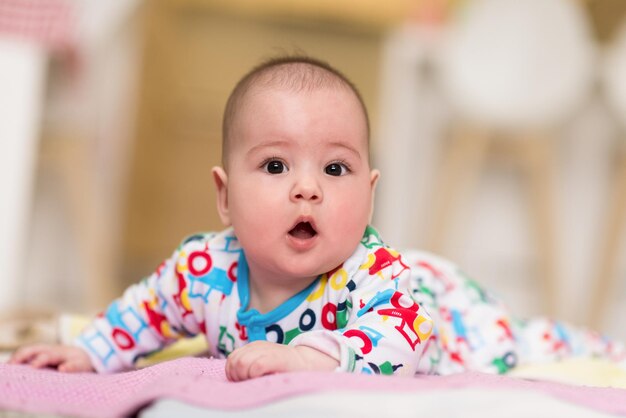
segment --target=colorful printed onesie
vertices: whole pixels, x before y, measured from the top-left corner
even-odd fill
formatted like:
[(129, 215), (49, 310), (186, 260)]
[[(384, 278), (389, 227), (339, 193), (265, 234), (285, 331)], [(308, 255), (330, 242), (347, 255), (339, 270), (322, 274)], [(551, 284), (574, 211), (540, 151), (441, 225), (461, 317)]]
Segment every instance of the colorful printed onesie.
[(427, 343), (418, 371), (433, 374), (451, 374), (470, 370), (497, 373), (504, 373), (519, 364), (550, 362), (572, 357), (603, 358), (619, 364), (626, 369), (626, 352), (623, 345), (603, 337), (597, 333), (541, 317), (525, 320), (518, 319), (511, 315), (506, 307), (450, 262), (431, 254), (413, 250), (403, 252), (403, 260), (412, 270), (412, 292), (417, 303), (429, 313), (434, 321), (434, 331)]
[(112, 372), (132, 368), (137, 359), (160, 349), (179, 338), (204, 333), (211, 353), (219, 358), (252, 341), (263, 340), (292, 345), (306, 345), (317, 349), (340, 361), (338, 370), (354, 372), (411, 375), (417, 372), (447, 374), (469, 370), (504, 373), (520, 361), (552, 360), (567, 355), (601, 355), (616, 358), (623, 356), (623, 350), (598, 336), (546, 320), (527, 322), (513, 321), (505, 309), (452, 264), (430, 254), (413, 251), (402, 255), (384, 245), (374, 229), (369, 226), (353, 255), (338, 268), (319, 277), (308, 287), (273, 310), (263, 314), (248, 308), (249, 296), (248, 270), (245, 256), (231, 228), (217, 234), (204, 234), (191, 236), (149, 277), (129, 288), (86, 328), (74, 343), (89, 352), (94, 367), (100, 372)]
[(248, 308), (249, 298), (248, 268), (244, 254), (231, 228), (219, 234), (196, 235), (189, 238), (150, 277), (127, 289), (122, 298), (114, 302), (81, 333), (76, 342), (90, 354), (94, 366), (99, 372), (124, 370), (131, 367), (138, 358), (160, 349), (177, 338), (204, 333), (213, 356), (224, 357), (234, 350), (252, 341), (263, 340), (285, 344), (311, 346), (339, 360), (339, 370), (355, 372), (411, 375), (415, 373), (425, 344), (432, 332), (432, 321), (426, 312), (412, 299), (410, 289), (410, 270), (402, 261), (399, 254), (384, 245), (373, 228), (368, 227), (363, 238), (352, 256), (336, 269), (320, 276), (306, 288), (273, 310), (263, 314)]

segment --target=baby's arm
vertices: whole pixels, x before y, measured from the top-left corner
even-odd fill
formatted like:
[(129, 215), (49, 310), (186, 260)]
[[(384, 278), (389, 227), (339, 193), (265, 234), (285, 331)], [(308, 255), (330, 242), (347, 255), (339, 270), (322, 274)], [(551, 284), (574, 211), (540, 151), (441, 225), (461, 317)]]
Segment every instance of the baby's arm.
[(346, 319), (338, 320), (339, 314), (334, 314), (337, 330), (321, 329), (302, 333), (289, 343), (293, 346), (307, 346), (318, 350), (340, 361), (340, 370), (360, 373), (393, 374), (411, 375), (415, 373), (433, 328), (433, 323), (428, 313), (414, 301), (409, 290), (410, 270), (397, 252), (385, 247), (380, 247), (371, 252), (368, 258), (348, 280), (346, 288), (350, 290), (343, 305), (351, 308), (343, 315)]
[(140, 282), (129, 287), (122, 296), (111, 304), (84, 329), (73, 344), (87, 352), (95, 369), (99, 372), (116, 372), (133, 368), (138, 359), (160, 350), (181, 337), (193, 336), (204, 331), (204, 299), (189, 297), (191, 283), (188, 274), (188, 264), (194, 253), (205, 253), (208, 249), (209, 235), (197, 235), (188, 239), (175, 251), (171, 257), (161, 264), (153, 274)]
[(14, 352), (9, 360), (8, 364), (27, 364), (36, 368), (52, 367), (62, 372), (95, 372), (88, 354), (80, 348), (71, 346), (47, 344), (41, 344), (39, 345), (30, 345), (21, 347)]
[(236, 350), (228, 356), (226, 367), (226, 374), (228, 379), (232, 381), (240, 381), (275, 373), (314, 370), (323, 371), (331, 371), (339, 367), (339, 361), (313, 348), (305, 346), (290, 346), (264, 341), (255, 341)]

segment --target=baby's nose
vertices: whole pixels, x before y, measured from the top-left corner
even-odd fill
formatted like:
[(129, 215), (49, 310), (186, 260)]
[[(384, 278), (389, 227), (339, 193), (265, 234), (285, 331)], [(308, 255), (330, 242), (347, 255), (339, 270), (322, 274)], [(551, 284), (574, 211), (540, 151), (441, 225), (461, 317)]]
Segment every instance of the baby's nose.
[(322, 197), (322, 192), (320, 187), (318, 183), (314, 178), (310, 177), (299, 179), (292, 189), (291, 198), (294, 201), (299, 201), (304, 200), (308, 201), (317, 202), (321, 201)]

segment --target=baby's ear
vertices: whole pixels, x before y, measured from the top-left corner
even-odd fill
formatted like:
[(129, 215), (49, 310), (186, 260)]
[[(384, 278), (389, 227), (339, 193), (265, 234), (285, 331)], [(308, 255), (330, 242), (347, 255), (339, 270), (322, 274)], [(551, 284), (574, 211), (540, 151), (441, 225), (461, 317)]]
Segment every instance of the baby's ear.
[(378, 180), (380, 176), (380, 171), (377, 169), (373, 169), (370, 173), (370, 177), (371, 189), (372, 193), (374, 193), (376, 186)]
[(372, 169), (370, 173), (371, 198), (370, 207), (369, 221), (371, 224), (371, 220), (373, 215), (374, 208), (375, 192), (377, 183), (380, 176), (380, 171), (376, 169)]
[(226, 227), (231, 225), (228, 207), (228, 187), (227, 189), (228, 181), (228, 177), (226, 171), (221, 167), (217, 166), (212, 168), (212, 173), (216, 188), (217, 196), (216, 202), (219, 215), (222, 222)]

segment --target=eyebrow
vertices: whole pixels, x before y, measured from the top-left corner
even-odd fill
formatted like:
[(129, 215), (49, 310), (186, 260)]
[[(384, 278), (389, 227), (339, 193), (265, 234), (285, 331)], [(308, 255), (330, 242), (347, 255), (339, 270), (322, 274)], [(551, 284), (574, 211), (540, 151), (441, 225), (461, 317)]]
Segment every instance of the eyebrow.
[(347, 150), (355, 155), (359, 158), (361, 158), (361, 154), (354, 148), (348, 145), (344, 144), (340, 142), (330, 142), (329, 145)]
[[(267, 142), (253, 146), (247, 153), (249, 155), (253, 154), (259, 150), (264, 148), (273, 147), (288, 146), (292, 144), (290, 141), (284, 140), (276, 140), (274, 141)], [(340, 142), (330, 142), (328, 145), (332, 147), (344, 149), (353, 154), (357, 157), (361, 159), (361, 154), (354, 148), (350, 146)]]
[(290, 142), (285, 140), (274, 140), (276, 141), (265, 142), (254, 146), (247, 151), (247, 155), (254, 154), (257, 150), (270, 147), (288, 146), (289, 144), (290, 146)]

